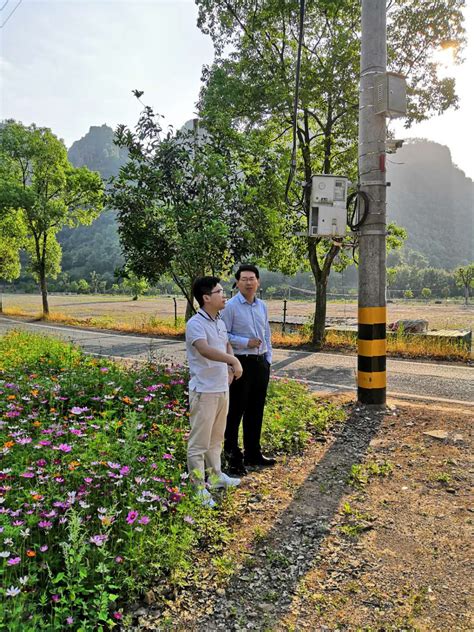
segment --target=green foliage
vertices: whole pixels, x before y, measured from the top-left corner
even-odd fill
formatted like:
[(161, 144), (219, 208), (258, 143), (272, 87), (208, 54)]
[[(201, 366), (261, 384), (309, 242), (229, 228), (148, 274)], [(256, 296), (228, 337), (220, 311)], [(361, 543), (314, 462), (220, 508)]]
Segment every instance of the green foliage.
[(353, 465), (348, 480), (349, 484), (358, 487), (362, 487), (366, 485), (372, 477), (376, 476), (385, 477), (391, 474), (393, 467), (388, 461), (385, 460), (380, 462), (370, 461), (366, 463)]
[(322, 405), (316, 402), (305, 385), (294, 381), (272, 380), (269, 386), (268, 399), (265, 409), (262, 436), (262, 444), (265, 450), (272, 452), (297, 453), (302, 451), (312, 436), (321, 433), (333, 422), (342, 420), (344, 416), (343, 410), (336, 406), (326, 403)]
[(467, 306), (469, 299), (469, 290), (474, 287), (474, 263), (471, 263), (467, 266), (461, 266), (457, 268), (454, 272), (456, 283), (460, 286), (464, 288), (465, 294), (465, 302)]
[(26, 229), (21, 212), (15, 209), (11, 209), (8, 213), (4, 213), (0, 219), (0, 279), (4, 279), (10, 281), (18, 277), (21, 269), (20, 263), (19, 252), (20, 248), (25, 244), (26, 236)]
[(27, 250), (31, 257), (31, 269), (40, 284), (43, 300), (43, 312), (48, 314), (47, 287), (46, 280), (48, 276), (56, 276), (60, 268), (61, 250), (56, 238), (58, 231), (64, 226), (70, 227), (91, 222), (102, 210), (103, 185), (100, 176), (84, 167), (75, 168), (68, 162), (65, 145), (48, 128), (37, 128), (34, 124), (27, 127), (14, 121), (7, 121), (0, 128), (0, 172), (5, 175), (0, 184), (0, 210), (9, 213), (19, 210), (28, 240)]
[(235, 261), (261, 254), (268, 246), (271, 230), (271, 217), (258, 204), (260, 173), (265, 166), (248, 157), (246, 165), (237, 159), (230, 144), (198, 127), (164, 134), (157, 115), (148, 107), (142, 112), (134, 133), (123, 125), (116, 129), (116, 144), (129, 150), (129, 160), (113, 183), (108, 203), (118, 210), (119, 233), (127, 269), (153, 283), (168, 271), (192, 307), (190, 289), (193, 281), (198, 275), (228, 273)]

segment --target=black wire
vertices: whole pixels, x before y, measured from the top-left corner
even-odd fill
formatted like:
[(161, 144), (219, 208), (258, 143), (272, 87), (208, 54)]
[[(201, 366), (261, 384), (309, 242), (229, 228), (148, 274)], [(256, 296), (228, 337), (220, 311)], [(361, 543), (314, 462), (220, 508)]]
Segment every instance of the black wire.
[(301, 62), (301, 55), (303, 36), (305, 8), (305, 0), (300, 0), (300, 16), (298, 42), (297, 60), (295, 80), (295, 88), (293, 114), (293, 140), (290, 170), (286, 186), (285, 195), (285, 203), (289, 205), (289, 192), (296, 169), (297, 122), (298, 105), (299, 95), (300, 70)]
[[(17, 9), (19, 7), (23, 0), (19, 0), (17, 4), (7, 17), (5, 21), (0, 25), (0, 28), (3, 28), (7, 23)], [(1, 8), (3, 9), (8, 3), (8, 2)]]
[[(365, 221), (369, 213), (370, 203), (369, 196), (364, 191), (358, 190), (357, 191), (348, 196), (346, 208), (348, 212), (347, 224), (353, 232), (358, 231)], [(360, 200), (363, 200), (363, 212), (361, 217), (360, 210)], [(357, 218), (356, 222), (353, 221)]]

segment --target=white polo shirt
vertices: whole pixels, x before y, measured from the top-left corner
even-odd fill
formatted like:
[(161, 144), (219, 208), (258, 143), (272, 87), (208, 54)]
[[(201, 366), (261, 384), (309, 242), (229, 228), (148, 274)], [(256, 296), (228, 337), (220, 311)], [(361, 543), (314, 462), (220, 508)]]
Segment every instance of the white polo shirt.
[(186, 351), (191, 377), (189, 385), (189, 391), (214, 393), (228, 391), (228, 367), (226, 363), (210, 360), (201, 355), (194, 345), (197, 340), (204, 340), (212, 347), (226, 353), (228, 339), (226, 326), (222, 319), (218, 317), (214, 319), (201, 308), (197, 313), (188, 320), (186, 327)]

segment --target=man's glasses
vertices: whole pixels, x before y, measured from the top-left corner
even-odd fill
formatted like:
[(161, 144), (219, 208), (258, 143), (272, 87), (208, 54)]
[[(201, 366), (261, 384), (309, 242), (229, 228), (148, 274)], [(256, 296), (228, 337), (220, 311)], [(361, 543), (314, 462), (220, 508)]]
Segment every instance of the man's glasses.
[(209, 293), (210, 295), (215, 294), (224, 294), (225, 292), (226, 291), (222, 288), (217, 290), (212, 291)]
[(253, 277), (240, 277), (240, 279), (239, 280), (245, 283), (252, 283), (257, 281), (257, 279), (254, 275)]

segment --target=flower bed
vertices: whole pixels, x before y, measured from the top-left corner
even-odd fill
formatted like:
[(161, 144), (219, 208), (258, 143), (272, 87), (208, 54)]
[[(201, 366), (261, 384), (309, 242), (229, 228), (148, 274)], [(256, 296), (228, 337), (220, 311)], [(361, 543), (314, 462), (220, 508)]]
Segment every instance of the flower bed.
[[(83, 355), (77, 348), (46, 338), (14, 332), (0, 340), (0, 519), (0, 567), (2, 576), (0, 630), (79, 630), (110, 629), (124, 617), (122, 605), (163, 576), (173, 585), (190, 569), (193, 549), (209, 531), (209, 523), (220, 518), (197, 503), (186, 473), (186, 441), (188, 429), (186, 374), (184, 367), (145, 366), (129, 368)], [(305, 419), (316, 419), (307, 410), (317, 407), (301, 385), (295, 392), (295, 406), (284, 410), (281, 388), (291, 399), (292, 388), (276, 384), (271, 388), (277, 417), (272, 413), (273, 446), (288, 450), (300, 448), (309, 435)], [(290, 413), (293, 417), (290, 441), (277, 438), (287, 432), (285, 424)], [(295, 408), (307, 411), (300, 428), (295, 426)]]

